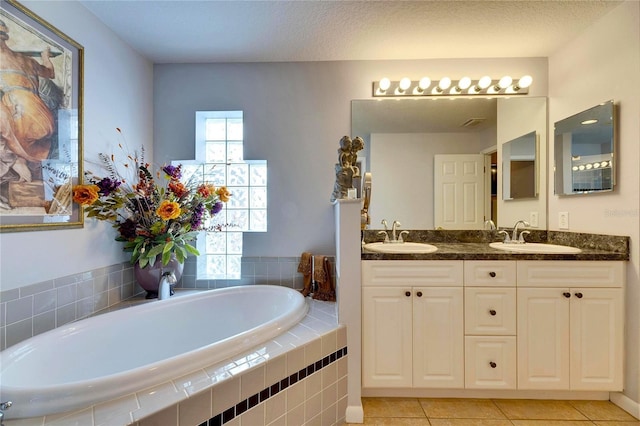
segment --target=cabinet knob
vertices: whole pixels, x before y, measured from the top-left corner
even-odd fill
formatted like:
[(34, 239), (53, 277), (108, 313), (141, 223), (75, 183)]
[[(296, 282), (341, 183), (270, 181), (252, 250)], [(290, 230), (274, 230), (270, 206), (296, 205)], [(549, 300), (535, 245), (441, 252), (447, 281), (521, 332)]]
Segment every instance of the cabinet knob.
[(581, 297), (582, 299), (583, 295), (581, 292), (577, 292), (576, 294), (575, 292), (575, 296), (580, 299)]
[(492, 309), (489, 312), (491, 316), (495, 316), (497, 314), (496, 310)]
[(572, 295), (568, 292), (564, 292), (563, 295), (565, 298), (570, 298), (571, 296)]
[(411, 292), (410, 291), (406, 291), (405, 294), (405, 296), (409, 297), (411, 296)]
[(416, 293), (417, 297), (422, 297), (423, 293), (420, 291), (419, 291)]
[(496, 368), (497, 366), (498, 365), (494, 362), (492, 360), (489, 364), (491, 368)]
[(494, 277), (496, 277), (496, 272), (492, 271), (490, 273), (489, 271), (489, 276), (493, 278)]

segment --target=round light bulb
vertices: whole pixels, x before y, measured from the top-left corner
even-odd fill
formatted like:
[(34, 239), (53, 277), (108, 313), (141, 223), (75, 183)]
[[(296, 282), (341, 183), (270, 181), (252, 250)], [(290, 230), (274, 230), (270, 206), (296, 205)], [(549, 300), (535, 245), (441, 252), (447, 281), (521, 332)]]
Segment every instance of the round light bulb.
[(586, 164), (585, 168), (588, 170), (592, 169), (593, 167), (593, 165), (591, 164)]
[(438, 85), (439, 89), (444, 90), (448, 89), (450, 87), (451, 83), (451, 79), (447, 77), (445, 77), (440, 80)]
[(585, 170), (585, 166), (584, 165), (580, 165), (579, 168), (580, 171)]
[(411, 85), (411, 81), (409, 78), (405, 77), (400, 80), (399, 87), (402, 91), (406, 91), (410, 86)]
[(578, 166), (573, 166), (572, 169), (573, 171), (577, 171), (578, 170)]
[(512, 84), (512, 78), (509, 76), (503, 76), (499, 81), (498, 85), (500, 89), (504, 89), (508, 87)]
[(521, 89), (526, 88), (530, 86), (532, 82), (532, 78), (530, 75), (526, 75), (522, 77), (518, 80), (517, 87)]
[(599, 164), (601, 164), (601, 167), (605, 167), (609, 164), (608, 163), (607, 161), (603, 161)]
[(488, 76), (483, 76), (479, 81), (477, 85), (481, 90), (483, 90), (490, 86), (492, 81), (490, 77)]
[(464, 77), (460, 79), (457, 86), (460, 90), (465, 90), (469, 88), (471, 84), (471, 79), (468, 77)]
[(389, 89), (391, 83), (389, 79), (385, 77), (386, 78), (381, 79), (379, 83), (379, 87), (381, 91), (385, 91)]
[(427, 77), (423, 77), (419, 82), (419, 88), (424, 91), (425, 90), (431, 85), (431, 80)]
[(593, 168), (595, 169), (598, 169), (600, 167), (600, 163), (597, 162), (593, 164)]

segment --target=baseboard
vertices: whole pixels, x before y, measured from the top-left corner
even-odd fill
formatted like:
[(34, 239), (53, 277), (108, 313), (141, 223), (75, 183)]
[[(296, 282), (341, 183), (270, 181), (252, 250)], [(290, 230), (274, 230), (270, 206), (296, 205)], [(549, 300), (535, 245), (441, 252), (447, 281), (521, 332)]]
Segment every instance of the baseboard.
[(484, 398), (507, 399), (525, 399), (586, 400), (603, 400), (605, 401), (610, 399), (610, 392), (606, 391), (552, 391), (530, 390), (502, 390), (480, 389), (439, 389), (417, 388), (364, 388), (362, 391), (362, 397), (397, 397), (430, 398)]
[(345, 415), (345, 419), (346, 423), (356, 423), (360, 424), (364, 422), (364, 413), (362, 404), (357, 406), (348, 406)]
[(610, 392), (610, 401), (627, 412), (633, 416), (637, 419), (640, 419), (640, 403), (633, 400), (620, 392)]

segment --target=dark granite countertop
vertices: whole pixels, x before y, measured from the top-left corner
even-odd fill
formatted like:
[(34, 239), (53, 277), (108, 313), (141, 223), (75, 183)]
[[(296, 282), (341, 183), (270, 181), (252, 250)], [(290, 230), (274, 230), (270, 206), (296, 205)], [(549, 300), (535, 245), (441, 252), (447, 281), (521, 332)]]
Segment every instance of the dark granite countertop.
[[(379, 253), (363, 249), (361, 260), (585, 260), (608, 261), (629, 261), (629, 237), (550, 231), (534, 231), (526, 238), (530, 242), (537, 242), (571, 246), (581, 248), (581, 253), (570, 254), (532, 253), (517, 253), (491, 248), (488, 243), (501, 240), (495, 231), (428, 231), (416, 230), (409, 233), (407, 241), (422, 242), (436, 246), (438, 250), (432, 253), (422, 254)], [(371, 231), (366, 230), (364, 236), (366, 242), (380, 241), (376, 230)]]

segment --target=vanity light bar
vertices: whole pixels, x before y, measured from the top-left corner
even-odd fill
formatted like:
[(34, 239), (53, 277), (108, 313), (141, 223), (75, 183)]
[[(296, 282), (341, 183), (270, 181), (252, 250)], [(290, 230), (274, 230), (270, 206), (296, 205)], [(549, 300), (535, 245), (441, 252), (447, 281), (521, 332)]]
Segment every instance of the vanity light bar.
[(410, 97), (433, 96), (464, 96), (487, 95), (527, 95), (532, 81), (532, 76), (527, 75), (515, 81), (508, 75), (496, 80), (487, 75), (475, 81), (468, 77), (464, 77), (458, 80), (452, 80), (448, 77), (444, 77), (439, 80), (432, 80), (427, 77), (417, 80), (412, 80), (406, 77), (398, 81), (392, 81), (386, 78), (373, 82), (373, 97)]

